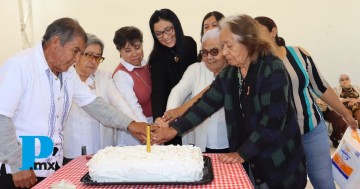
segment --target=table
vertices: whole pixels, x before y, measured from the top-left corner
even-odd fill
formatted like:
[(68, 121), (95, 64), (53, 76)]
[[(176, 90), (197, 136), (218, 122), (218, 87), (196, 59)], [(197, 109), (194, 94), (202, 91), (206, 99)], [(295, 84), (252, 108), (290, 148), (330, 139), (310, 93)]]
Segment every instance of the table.
[(77, 189), (88, 188), (92, 189), (97, 188), (124, 188), (129, 189), (148, 188), (152, 189), (154, 188), (158, 189), (181, 188), (190, 188), (219, 189), (234, 188), (249, 189), (254, 188), (242, 165), (240, 164), (225, 164), (220, 162), (218, 158), (220, 154), (203, 154), (211, 158), (214, 174), (214, 179), (211, 183), (202, 185), (87, 185), (80, 182), (80, 178), (85, 175), (88, 171), (86, 164), (88, 160), (87, 160), (85, 156), (81, 156), (73, 160), (61, 168), (53, 174), (44, 180), (33, 187), (33, 189), (41, 189), (50, 188), (51, 185), (64, 179), (70, 182), (75, 185)]

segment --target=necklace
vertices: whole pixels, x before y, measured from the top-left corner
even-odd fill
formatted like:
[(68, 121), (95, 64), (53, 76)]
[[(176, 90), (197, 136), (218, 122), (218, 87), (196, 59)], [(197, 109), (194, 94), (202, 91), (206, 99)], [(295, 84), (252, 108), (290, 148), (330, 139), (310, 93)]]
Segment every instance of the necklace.
[(171, 48), (170, 50), (171, 52), (174, 56), (174, 60), (177, 64), (180, 60), (180, 58)]
[(95, 78), (93, 74), (91, 74), (88, 78), (91, 80), (86, 80), (87, 82), (85, 83), (87, 83), (90, 90), (95, 90), (96, 88), (95, 82)]
[(242, 114), (242, 116), (244, 116), (244, 112), (242, 110), (243, 106), (242, 108), (241, 97), (241, 96), (243, 85), (244, 80), (240, 71), (240, 68), (238, 68), (237, 73), (238, 77), (238, 81), (239, 95), (239, 104)]
[(240, 68), (238, 68), (237, 72), (238, 76), (239, 84), (238, 82), (239, 92), (241, 95), (242, 91), (242, 90), (245, 84), (245, 80), (244, 82), (245, 79), (241, 73)]
[[(140, 76), (140, 75), (136, 70), (135, 68), (134, 70), (135, 74), (142, 80), (147, 87), (147, 88), (151, 90), (151, 88), (149, 84), (143, 79), (144, 78)], [(149, 74), (150, 72), (147, 67), (143, 68), (146, 69)]]

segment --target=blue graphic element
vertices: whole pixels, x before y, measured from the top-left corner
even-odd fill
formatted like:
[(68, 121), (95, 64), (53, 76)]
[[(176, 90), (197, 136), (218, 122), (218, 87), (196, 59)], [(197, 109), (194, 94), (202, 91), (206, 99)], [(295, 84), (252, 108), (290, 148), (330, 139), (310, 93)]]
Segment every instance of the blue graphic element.
[[(19, 136), (22, 140), (22, 167), (18, 170), (27, 170), (34, 169), (35, 158), (45, 158), (52, 154), (54, 146), (52, 141), (50, 137), (44, 136)], [(35, 152), (35, 140), (38, 139), (40, 143), (40, 151), (38, 155), (36, 157)]]

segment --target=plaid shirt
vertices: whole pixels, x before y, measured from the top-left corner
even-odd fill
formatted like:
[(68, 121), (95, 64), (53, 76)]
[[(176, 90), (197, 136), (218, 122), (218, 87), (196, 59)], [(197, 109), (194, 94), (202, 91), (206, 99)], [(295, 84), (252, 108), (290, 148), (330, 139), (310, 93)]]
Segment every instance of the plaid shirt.
[(302, 145), (301, 136), (290, 94), (288, 75), (282, 61), (272, 56), (260, 57), (250, 65), (246, 78), (241, 83), (238, 74), (238, 67), (227, 66), (219, 75), (214, 82), (209, 90), (180, 118), (169, 124), (178, 131), (179, 135), (196, 126), (213, 113), (220, 108), (224, 106), (230, 147), (231, 152), (238, 152), (248, 165), (244, 165), (245, 168), (250, 167), (254, 176), (256, 185), (266, 182), (269, 187), (278, 189), (285, 188), (304, 188), (306, 183), (305, 153)]

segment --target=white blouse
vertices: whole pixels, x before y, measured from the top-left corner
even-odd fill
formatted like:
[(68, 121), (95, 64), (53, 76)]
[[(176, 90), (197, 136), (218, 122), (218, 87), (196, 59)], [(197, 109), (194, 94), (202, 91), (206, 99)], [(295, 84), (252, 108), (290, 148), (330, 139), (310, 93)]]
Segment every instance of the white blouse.
[[(146, 117), (143, 113), (143, 111), (141, 105), (140, 105), (133, 89), (134, 83), (134, 82), (131, 76), (127, 73), (121, 70), (119, 70), (114, 74), (113, 79), (114, 82), (118, 90), (122, 95), (129, 105), (131, 109), (134, 113), (136, 117), (136, 120), (141, 122), (152, 123), (154, 118), (150, 117)], [(117, 134), (117, 145), (122, 146), (126, 146), (140, 144), (138, 143), (129, 142), (127, 134), (123, 131), (119, 130)], [(127, 62), (121, 58), (120, 62), (128, 71), (132, 71), (132, 70), (137, 67)], [(143, 60), (140, 67), (146, 66), (147, 62)]]
[[(229, 147), (227, 133), (224, 108), (221, 108), (200, 124), (192, 130), (183, 135), (182, 139), (183, 144), (193, 144), (199, 147), (204, 151), (206, 147), (212, 149), (223, 149)], [(196, 63), (189, 66), (185, 72), (182, 78), (176, 86), (172, 90), (169, 96), (167, 104), (167, 110), (176, 108), (182, 105), (188, 98), (192, 98), (202, 91), (205, 88), (211, 84), (215, 78), (214, 73), (209, 70), (206, 66), (204, 62)]]

